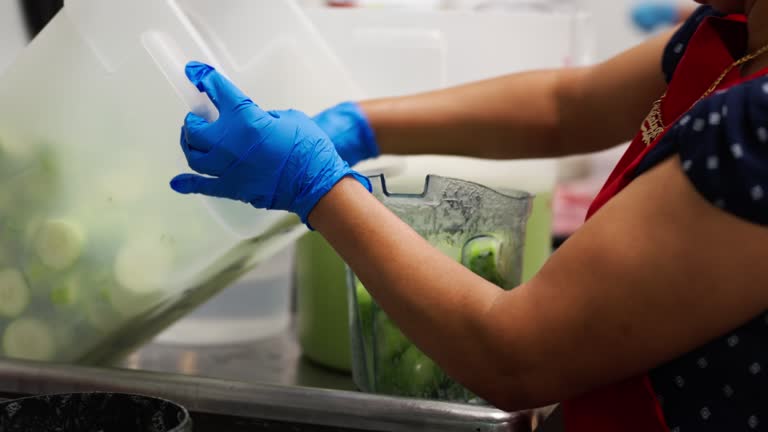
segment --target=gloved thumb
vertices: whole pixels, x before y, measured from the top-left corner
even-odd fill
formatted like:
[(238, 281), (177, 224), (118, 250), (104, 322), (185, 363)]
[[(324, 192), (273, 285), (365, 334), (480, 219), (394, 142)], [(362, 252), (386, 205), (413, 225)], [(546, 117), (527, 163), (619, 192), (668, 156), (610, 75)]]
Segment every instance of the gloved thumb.
[(183, 194), (202, 194), (217, 197), (225, 197), (219, 190), (218, 186), (221, 180), (215, 178), (205, 177), (193, 174), (181, 174), (172, 179), (170, 183), (171, 188), (178, 193)]

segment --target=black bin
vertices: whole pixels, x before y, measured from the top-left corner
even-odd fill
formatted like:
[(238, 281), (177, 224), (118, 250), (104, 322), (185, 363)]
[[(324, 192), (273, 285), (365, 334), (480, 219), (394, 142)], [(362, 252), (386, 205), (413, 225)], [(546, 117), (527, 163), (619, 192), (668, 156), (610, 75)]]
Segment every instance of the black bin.
[(189, 414), (185, 408), (167, 400), (137, 395), (110, 393), (75, 393), (69, 394), (48, 395), (12, 400), (0, 403), (0, 432), (192, 432), (192, 424)]

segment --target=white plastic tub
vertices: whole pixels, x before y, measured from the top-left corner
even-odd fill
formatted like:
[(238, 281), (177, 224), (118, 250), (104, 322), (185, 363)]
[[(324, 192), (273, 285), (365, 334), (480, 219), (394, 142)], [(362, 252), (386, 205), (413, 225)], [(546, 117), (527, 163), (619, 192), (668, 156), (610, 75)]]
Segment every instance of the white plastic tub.
[[(304, 231), (297, 219), (285, 213), (260, 211), (244, 204), (201, 197), (180, 196), (167, 185), (172, 177), (186, 169), (178, 142), (181, 123), (189, 109), (213, 119), (217, 116), (206, 96), (199, 93), (184, 76), (184, 64), (191, 59), (209, 62), (237, 81), (237, 73), (221, 66), (209, 47), (174, 0), (66, 0), (64, 8), (0, 78), (0, 218), (3, 230), (0, 246), (0, 309), (0, 356), (91, 363), (110, 361), (152, 336), (218, 292), (255, 265), (278, 252)], [(263, 298), (278, 298), (265, 288)]]

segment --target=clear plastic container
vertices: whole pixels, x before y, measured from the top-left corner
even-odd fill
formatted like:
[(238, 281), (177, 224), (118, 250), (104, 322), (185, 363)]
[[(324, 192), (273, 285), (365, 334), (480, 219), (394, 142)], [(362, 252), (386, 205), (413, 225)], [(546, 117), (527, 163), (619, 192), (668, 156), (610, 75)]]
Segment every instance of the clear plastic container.
[[(209, 100), (184, 77), (184, 64), (191, 59), (219, 65), (211, 49), (174, 1), (67, 0), (63, 9), (7, 69), (0, 80), (0, 328), (0, 356), (82, 363), (107, 363), (115, 361), (218, 293), (260, 262), (281, 251), (306, 230), (296, 218), (285, 213), (261, 211), (241, 203), (175, 194), (168, 185), (171, 177), (187, 169), (178, 142), (179, 126), (190, 109), (213, 120), (217, 115)], [(234, 78), (238, 71), (222, 69)], [(258, 41), (268, 45), (273, 38)]]
[[(233, 0), (214, 2), (207, 0), (178, 0), (179, 6), (214, 54), (219, 64), (235, 79), (239, 87), (265, 109), (299, 109), (311, 114), (349, 98), (358, 99), (363, 96), (334, 53), (325, 43), (294, 0), (269, 1)], [(268, 337), (284, 330), (289, 319), (290, 269), (293, 257), (287, 252), (265, 263), (236, 284), (220, 294), (159, 336), (158, 341), (168, 343), (220, 344)], [(238, 203), (216, 202), (217, 208), (226, 209), (226, 215), (236, 215), (237, 226), (247, 226), (251, 216), (250, 210), (242, 210)], [(342, 276), (338, 290), (345, 296), (345, 282)], [(227, 221), (236, 220), (230, 216)]]
[[(374, 194), (385, 205), (435, 247), (481, 276), (504, 289), (514, 289), (522, 280), (522, 262), (527, 223), (531, 210), (533, 197), (528, 193), (510, 190), (499, 192), (478, 184), (437, 176), (428, 176), (423, 193), (417, 194), (398, 194), (389, 192), (383, 176), (374, 179)], [(362, 391), (389, 395), (459, 402), (481, 402), (470, 392), (447, 376), (438, 366), (407, 339), (371, 297), (364, 287), (350, 270), (348, 281), (354, 381)]]
[[(351, 371), (351, 363), (346, 268), (345, 263), (321, 235), (314, 231), (303, 236), (297, 243), (295, 249), (295, 283), (297, 299), (297, 313), (298, 335), (304, 356), (316, 363), (340, 371), (347, 372)], [(384, 175), (390, 178), (396, 177), (406, 171), (407, 165), (401, 157), (384, 156), (373, 161), (366, 161), (356, 168), (365, 176)]]
[(397, 177), (388, 179), (388, 184), (394, 189), (408, 193), (419, 193), (423, 188), (423, 178), (430, 174), (449, 177), (481, 184), (493, 189), (500, 190), (510, 189), (524, 191), (534, 195), (531, 215), (528, 220), (523, 265), (523, 282), (530, 280), (539, 271), (551, 254), (552, 250), (553, 216), (552, 202), (558, 173), (558, 161), (549, 159), (497, 161), (450, 156), (415, 156), (407, 158), (407, 169)]
[(214, 1), (206, 0), (177, 0), (180, 8), (189, 18), (190, 22), (214, 52), (219, 63), (236, 77), (238, 86), (264, 109), (298, 109), (312, 115), (344, 100), (359, 100), (365, 96), (351, 75), (301, 8), (294, 0), (267, 1), (241, 0)]
[(291, 322), (293, 270), (293, 259), (294, 247), (290, 246), (275, 256), (261, 263), (257, 267), (173, 325), (157, 337), (154, 342), (173, 345), (224, 345), (251, 342), (272, 337), (286, 330)]

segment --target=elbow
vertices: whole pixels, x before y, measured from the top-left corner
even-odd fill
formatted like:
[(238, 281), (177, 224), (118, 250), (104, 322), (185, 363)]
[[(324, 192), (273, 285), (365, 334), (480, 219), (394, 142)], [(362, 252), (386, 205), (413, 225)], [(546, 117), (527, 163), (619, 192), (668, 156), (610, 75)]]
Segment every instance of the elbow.
[(476, 395), (495, 407), (506, 412), (515, 412), (533, 409), (551, 405), (559, 402), (567, 396), (567, 389), (562, 386), (563, 381), (555, 371), (548, 370), (544, 362), (525, 362), (520, 359), (511, 359), (508, 351), (501, 353), (497, 351), (485, 359), (495, 359), (473, 369), (484, 372), (465, 375), (465, 386)]
[[(522, 342), (524, 338), (519, 335), (511, 335), (509, 331), (499, 332), (480, 326), (475, 334), (486, 336), (477, 338), (477, 351), (485, 353), (478, 359), (483, 359), (482, 363), (473, 364), (472, 369), (481, 373), (468, 374), (466, 386), (484, 400), (503, 411), (512, 412), (534, 409), (557, 403), (567, 396), (568, 388), (564, 385), (567, 381), (562, 374), (562, 369), (543, 351), (532, 348), (530, 344)], [(494, 318), (482, 322), (497, 322)], [(502, 307), (498, 301), (494, 304)]]

